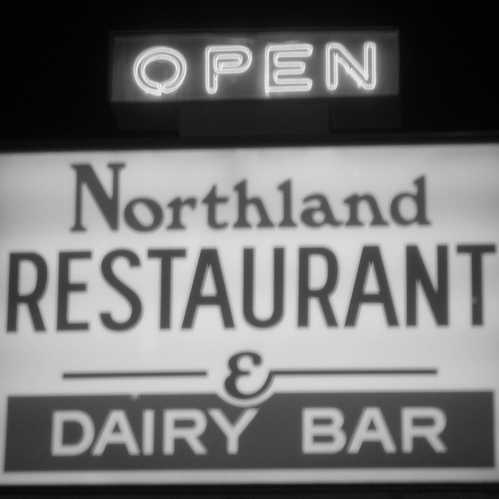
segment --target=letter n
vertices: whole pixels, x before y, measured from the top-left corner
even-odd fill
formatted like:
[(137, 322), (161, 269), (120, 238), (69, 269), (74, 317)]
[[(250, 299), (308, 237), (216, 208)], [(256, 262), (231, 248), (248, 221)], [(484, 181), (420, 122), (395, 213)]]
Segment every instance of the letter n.
[(71, 165), (76, 173), (75, 219), (71, 231), (87, 231), (82, 222), (82, 213), (83, 187), (86, 186), (90, 195), (91, 195), (112, 231), (118, 229), (119, 189), (119, 171), (126, 165), (123, 163), (111, 163), (107, 166), (112, 172), (112, 190), (111, 195), (108, 194), (99, 180), (92, 166), (88, 164), (77, 164)]

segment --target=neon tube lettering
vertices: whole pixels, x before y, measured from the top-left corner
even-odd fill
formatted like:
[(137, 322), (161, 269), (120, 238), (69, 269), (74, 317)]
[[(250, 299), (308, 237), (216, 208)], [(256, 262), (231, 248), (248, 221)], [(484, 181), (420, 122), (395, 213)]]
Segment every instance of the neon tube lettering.
[[(307, 58), (311, 56), (313, 52), (313, 48), (312, 44), (302, 43), (300, 44), (275, 44), (267, 45), (265, 49), (265, 63), (264, 86), (266, 95), (273, 93), (308, 92), (312, 89), (313, 83), (311, 79), (302, 76), (306, 70), (306, 63), (299, 60), (290, 60), (288, 59)], [(271, 66), (276, 69), (271, 70)]]
[(330, 91), (336, 91), (339, 86), (339, 66), (343, 67), (347, 75), (351, 77), (359, 88), (367, 91), (374, 90), (377, 84), (376, 71), (376, 43), (371, 41), (363, 43), (363, 66), (358, 62), (343, 44), (332, 42), (325, 45), (325, 80), (326, 88)]
[(205, 47), (205, 88), (208, 94), (213, 95), (217, 93), (218, 89), (218, 80), (220, 75), (228, 75), (241, 74), (247, 71), (251, 67), (253, 55), (250, 49), (242, 45), (213, 45)]
[[(133, 76), (136, 83), (144, 93), (158, 97), (176, 92), (183, 82), (187, 73), (187, 62), (183, 55), (178, 51), (170, 47), (162, 46), (156, 46), (145, 50), (139, 54), (135, 60), (133, 67)], [(170, 63), (173, 67), (173, 74), (168, 78), (162, 81), (154, 80), (147, 75), (147, 69), (149, 65), (158, 62)]]

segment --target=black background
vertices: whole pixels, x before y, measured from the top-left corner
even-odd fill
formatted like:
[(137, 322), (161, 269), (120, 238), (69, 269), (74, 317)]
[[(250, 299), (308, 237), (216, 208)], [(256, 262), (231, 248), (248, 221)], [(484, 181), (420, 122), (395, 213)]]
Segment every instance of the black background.
[(119, 131), (108, 99), (109, 53), (109, 37), (112, 30), (211, 29), (267, 29), (271, 28), (393, 27), (400, 29), (402, 134), (424, 134), (481, 131), (482, 136), (494, 136), (499, 128), (498, 81), (494, 72), (498, 62), (496, 14), (486, 4), (454, 3), (452, 8), (419, 2), (395, 7), (376, 2), (367, 8), (356, 2), (328, 2), (328, 7), (310, 5), (302, 9), (292, 6), (269, 7), (251, 4), (241, 8), (212, 7), (212, 2), (183, 8), (170, 6), (173, 2), (135, 3), (101, 1), (97, 2), (59, 2), (14, 3), (7, 11), (2, 6), (1, 53), (1, 123), (0, 138), (4, 146), (37, 142), (55, 145), (93, 143), (102, 145), (133, 140), (168, 140), (167, 134)]
[[(63, 148), (162, 145), (172, 140), (165, 133), (123, 132), (118, 129), (108, 100), (109, 38), (111, 30), (140, 30), (226, 28), (236, 31), (240, 28), (374, 27), (383, 26), (400, 29), (402, 128), (386, 139), (448, 140), (497, 140), (499, 127), (499, 85), (495, 73), (498, 62), (497, 19), (492, 2), (454, 2), (447, 5), (416, 2), (399, 2), (398, 7), (375, 2), (334, 2), (273, 5), (246, 3), (237, 8), (206, 2), (200, 7), (190, 2), (181, 2), (182, 9), (168, 1), (128, 4), (102, 0), (98, 2), (8, 2), (2, 3), (0, 35), (0, 149)], [(277, 497), (417, 498), (499, 498), (499, 487), (495, 485), (407, 485), (312, 486), (192, 487), (68, 487), (2, 488), (0, 492), (8, 497), (146, 497)], [(245, 142), (241, 137), (228, 143)]]

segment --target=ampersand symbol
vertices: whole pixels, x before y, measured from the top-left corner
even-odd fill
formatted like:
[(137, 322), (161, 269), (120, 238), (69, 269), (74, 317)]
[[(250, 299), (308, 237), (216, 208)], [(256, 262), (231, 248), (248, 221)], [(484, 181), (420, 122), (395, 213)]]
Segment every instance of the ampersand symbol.
[[(256, 390), (252, 392), (241, 392), (238, 387), (238, 381), (242, 378), (253, 375), (254, 371), (251, 367), (256, 367), (262, 365), (262, 357), (257, 353), (249, 351), (244, 351), (231, 356), (228, 362), (229, 374), (225, 381), (224, 386), (227, 393), (233, 398), (241, 400), (248, 400), (260, 396), (268, 389), (272, 382), (272, 373), (269, 373), (262, 385)], [(242, 366), (245, 362), (250, 364), (250, 368), (246, 368)]]

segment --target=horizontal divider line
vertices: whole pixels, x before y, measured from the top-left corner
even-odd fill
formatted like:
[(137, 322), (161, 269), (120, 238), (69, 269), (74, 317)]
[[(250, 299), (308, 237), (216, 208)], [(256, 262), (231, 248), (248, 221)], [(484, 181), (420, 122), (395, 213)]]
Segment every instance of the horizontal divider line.
[(319, 375), (438, 375), (438, 370), (434, 368), (424, 368), (416, 369), (412, 368), (410, 369), (339, 369), (325, 370), (319, 369), (297, 370), (275, 370), (271, 371), (272, 375), (283, 376), (296, 376)]
[(63, 373), (63, 379), (88, 379), (111, 378), (131, 378), (138, 377), (136, 378), (149, 377), (202, 377), (207, 376), (207, 371), (139, 371), (137, 372), (73, 372)]
[[(405, 369), (333, 369), (329, 370), (319, 369), (293, 370), (274, 370), (270, 371), (270, 376), (328, 376), (335, 375), (339, 376), (384, 375), (400, 376), (411, 375), (437, 375), (439, 371), (435, 368)], [(200, 371), (159, 371), (115, 372), (71, 372), (63, 373), (63, 379), (93, 379), (116, 378), (173, 377), (204, 377), (208, 375), (207, 371), (198, 370)]]

